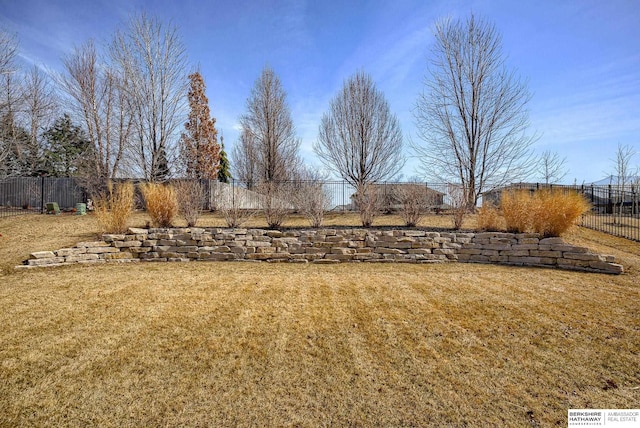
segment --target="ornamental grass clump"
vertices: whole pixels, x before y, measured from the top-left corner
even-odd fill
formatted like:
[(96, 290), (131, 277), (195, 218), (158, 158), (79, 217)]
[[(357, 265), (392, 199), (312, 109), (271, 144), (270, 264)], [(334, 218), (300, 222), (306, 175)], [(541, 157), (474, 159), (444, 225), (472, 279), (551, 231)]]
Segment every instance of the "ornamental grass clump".
[(584, 197), (576, 192), (563, 189), (544, 189), (535, 191), (525, 190), (502, 192), (501, 208), (505, 221), (507, 231), (516, 233), (531, 232), (538, 233), (545, 237), (558, 237), (567, 231), (576, 221), (582, 215), (589, 210), (590, 206)]
[(500, 214), (497, 208), (492, 204), (486, 204), (477, 210), (477, 228), (481, 230), (488, 231), (497, 231), (501, 230), (501, 226), (502, 220)]
[(590, 209), (590, 205), (586, 199), (576, 191), (561, 189), (545, 189), (535, 192), (533, 200), (534, 204), (532, 208), (533, 215), (531, 221), (533, 231), (547, 237), (555, 237), (560, 236), (573, 226), (578, 218)]
[(155, 227), (172, 227), (174, 218), (178, 215), (178, 203), (176, 193), (173, 187), (169, 184), (153, 183), (141, 183), (139, 187), (144, 199), (147, 213), (151, 218), (151, 224)]
[(516, 191), (506, 191), (501, 194), (501, 203), (500, 207), (505, 221), (506, 231), (516, 233), (523, 233), (531, 230), (532, 222), (532, 214), (533, 199), (530, 190), (520, 190)]
[(97, 194), (94, 201), (95, 215), (101, 231), (105, 233), (124, 233), (127, 229), (127, 223), (134, 207), (134, 187), (132, 183), (128, 181), (114, 185), (110, 180), (107, 184), (107, 189)]

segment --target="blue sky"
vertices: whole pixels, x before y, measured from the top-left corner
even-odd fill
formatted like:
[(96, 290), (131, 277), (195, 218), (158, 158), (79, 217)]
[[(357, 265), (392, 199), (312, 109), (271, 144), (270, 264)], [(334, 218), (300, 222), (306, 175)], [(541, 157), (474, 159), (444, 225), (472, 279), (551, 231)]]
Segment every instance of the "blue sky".
[[(45, 0), (0, 0), (0, 25), (19, 36), (22, 60), (61, 71), (61, 57), (91, 37), (99, 43), (107, 40), (129, 15), (143, 10), (178, 26), (192, 64), (199, 66), (205, 80), (212, 113), (224, 135), (228, 152), (237, 139), (237, 126), (251, 88), (265, 64), (269, 64), (280, 77), (287, 94), (297, 132), (302, 141), (302, 155), (309, 164), (320, 165), (312, 150), (322, 113), (327, 110), (329, 101), (353, 72), (363, 70), (370, 73), (400, 121), (406, 141), (416, 138), (413, 109), (425, 75), (433, 24), (443, 17), (464, 18), (472, 12), (493, 22), (501, 34), (509, 65), (528, 81), (533, 98), (530, 104), (531, 132), (540, 135), (534, 147), (537, 152), (552, 150), (567, 158), (568, 173), (565, 182), (592, 182), (612, 173), (612, 161), (618, 144), (630, 145), (640, 150), (640, 0), (508, 1), (441, 1), (409, 0), (385, 1), (241, 1)], [(403, 172), (405, 177), (416, 175), (417, 161), (410, 158)], [(640, 166), (640, 152), (633, 164)]]

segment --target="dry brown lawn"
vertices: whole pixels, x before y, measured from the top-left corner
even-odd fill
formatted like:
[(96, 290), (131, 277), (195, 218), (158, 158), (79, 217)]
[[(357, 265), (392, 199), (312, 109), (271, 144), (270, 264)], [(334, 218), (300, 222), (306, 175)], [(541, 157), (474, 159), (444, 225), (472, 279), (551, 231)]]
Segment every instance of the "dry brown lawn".
[[(23, 271), (11, 269), (33, 251), (59, 248), (96, 237), (95, 223), (91, 217), (26, 216), (0, 219), (0, 326), (0, 426), (566, 426), (568, 408), (637, 408), (640, 401), (640, 244), (577, 228), (567, 239), (619, 257), (628, 273), (616, 276), (541, 269), (465, 264), (424, 265), (380, 264), (309, 265), (242, 263), (205, 263), (81, 266)], [(132, 225), (145, 224), (142, 214), (133, 217)], [(212, 216), (202, 222), (215, 227), (218, 220)], [(339, 225), (352, 220), (329, 219)]]

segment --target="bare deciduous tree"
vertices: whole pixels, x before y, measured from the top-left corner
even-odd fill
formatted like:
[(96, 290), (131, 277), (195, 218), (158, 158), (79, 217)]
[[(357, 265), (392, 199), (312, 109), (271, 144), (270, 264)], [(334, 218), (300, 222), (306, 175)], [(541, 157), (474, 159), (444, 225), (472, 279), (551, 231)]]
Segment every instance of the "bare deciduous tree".
[(244, 184), (249, 191), (254, 188), (258, 181), (257, 148), (252, 136), (248, 129), (244, 128), (242, 131), (238, 142), (234, 147), (232, 154), (233, 163), (235, 167), (234, 170), (234, 174), (240, 183)]
[(32, 173), (36, 171), (41, 167), (42, 155), (42, 143), (40, 139), (43, 129), (47, 128), (52, 123), (55, 110), (57, 105), (53, 88), (47, 74), (44, 73), (35, 65), (27, 74), (24, 81), (22, 98), (24, 106), (24, 112), (25, 118), (28, 124), (29, 136), (29, 141), (27, 147), (28, 156), (26, 168)]
[[(616, 157), (612, 160), (615, 174), (616, 186), (617, 203), (619, 203), (619, 209), (618, 214), (621, 220), (625, 198), (625, 194), (627, 183), (631, 181), (631, 162), (636, 153), (633, 147), (626, 145), (622, 145), (618, 144), (616, 152)], [(613, 181), (613, 175), (610, 180)], [(616, 220), (614, 216), (614, 223)]]
[(529, 122), (526, 106), (531, 97), (526, 84), (505, 66), (505, 57), (502, 52), (501, 37), (493, 25), (472, 16), (465, 21), (446, 20), (435, 24), (435, 44), (433, 48), (429, 77), (425, 79), (425, 90), (420, 94), (414, 111), (419, 135), (425, 145), (413, 144), (414, 149), (422, 161), (425, 174), (436, 180), (461, 183), (467, 207), (473, 210), (482, 192), (513, 181), (526, 175), (531, 169), (530, 146), (535, 138), (526, 134)]
[[(279, 78), (271, 68), (265, 67), (256, 82), (247, 101), (247, 111), (240, 119), (242, 130), (240, 149), (243, 153), (237, 153), (236, 161), (241, 158), (251, 166), (256, 168), (254, 177), (261, 182), (283, 182), (291, 179), (298, 168), (300, 162), (298, 154), (300, 142), (295, 135), (295, 131), (288, 106), (286, 102), (286, 94), (283, 89)], [(238, 177), (242, 177), (242, 173), (238, 173)]]
[(69, 98), (69, 107), (74, 113), (85, 132), (93, 147), (93, 156), (92, 167), (83, 174), (89, 177), (94, 177), (99, 180), (116, 178), (119, 174), (123, 157), (131, 132), (131, 115), (119, 80), (115, 72), (100, 60), (93, 41), (89, 41), (64, 59), (65, 74), (58, 79), (60, 85)]
[[(356, 188), (356, 202), (359, 207), (369, 206), (373, 201), (374, 195), (367, 196), (365, 189), (369, 184), (391, 178), (404, 164), (402, 153), (402, 135), (397, 117), (391, 113), (385, 97), (376, 87), (370, 76), (363, 72), (357, 72), (345, 82), (340, 92), (332, 99), (329, 111), (322, 116), (318, 139), (314, 146), (314, 151), (326, 166), (334, 171)], [(363, 223), (369, 223), (369, 213), (362, 218)]]
[(538, 160), (537, 169), (538, 176), (542, 178), (546, 184), (557, 183), (563, 179), (567, 175), (566, 162), (566, 158), (561, 158), (557, 152), (544, 151)]
[[(15, 112), (17, 111), (19, 102), (19, 93), (15, 78), (17, 67), (15, 63), (18, 51), (18, 42), (15, 36), (11, 35), (3, 29), (0, 29), (0, 118), (4, 126), (0, 130), (0, 176), (10, 174), (14, 168), (10, 165), (6, 164), (12, 152), (16, 149), (15, 144), (15, 131), (14, 127), (15, 119)], [(10, 129), (5, 129), (5, 124), (9, 125)]]
[(110, 56), (113, 64), (118, 71), (118, 76), (133, 118), (133, 135), (135, 142), (131, 147), (130, 157), (135, 163), (130, 166), (149, 180), (162, 180), (166, 178), (168, 157), (172, 155), (177, 141), (177, 131), (186, 116), (187, 70), (186, 50), (180, 38), (176, 26), (164, 25), (156, 19), (143, 14), (131, 19), (125, 29), (117, 31), (110, 46)]

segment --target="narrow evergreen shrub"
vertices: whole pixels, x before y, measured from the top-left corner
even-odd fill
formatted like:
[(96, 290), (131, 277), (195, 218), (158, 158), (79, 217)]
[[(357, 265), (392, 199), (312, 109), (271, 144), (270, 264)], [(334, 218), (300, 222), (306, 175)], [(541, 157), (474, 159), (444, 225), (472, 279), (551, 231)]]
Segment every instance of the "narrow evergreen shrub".
[(127, 229), (127, 222), (133, 210), (134, 204), (134, 185), (129, 181), (115, 185), (109, 180), (106, 191), (97, 194), (94, 199), (95, 215), (99, 226), (102, 232), (107, 233), (124, 233)]
[(168, 184), (152, 183), (141, 183), (139, 187), (144, 199), (147, 213), (151, 218), (152, 227), (171, 227), (178, 212), (178, 202), (174, 187)]

